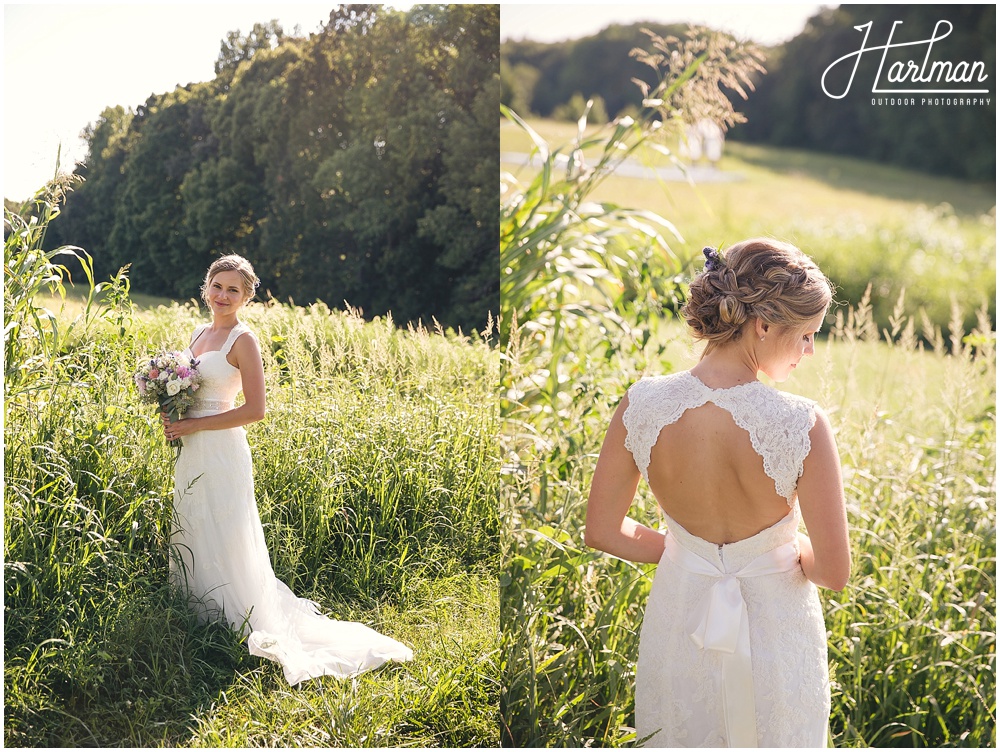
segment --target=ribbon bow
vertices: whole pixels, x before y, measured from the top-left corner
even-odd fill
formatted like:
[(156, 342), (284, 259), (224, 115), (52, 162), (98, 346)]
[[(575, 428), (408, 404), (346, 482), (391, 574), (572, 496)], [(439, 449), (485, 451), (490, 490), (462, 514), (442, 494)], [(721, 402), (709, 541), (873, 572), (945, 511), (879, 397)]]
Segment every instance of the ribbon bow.
[(732, 747), (758, 747), (748, 613), (740, 587), (740, 579), (789, 571), (798, 566), (798, 554), (793, 540), (762, 554), (736, 572), (727, 573), (711, 562), (679, 544), (671, 533), (665, 538), (665, 553), (674, 564), (685, 571), (716, 579), (690, 618), (690, 639), (701, 649), (717, 651), (722, 654), (724, 707), (728, 744)]

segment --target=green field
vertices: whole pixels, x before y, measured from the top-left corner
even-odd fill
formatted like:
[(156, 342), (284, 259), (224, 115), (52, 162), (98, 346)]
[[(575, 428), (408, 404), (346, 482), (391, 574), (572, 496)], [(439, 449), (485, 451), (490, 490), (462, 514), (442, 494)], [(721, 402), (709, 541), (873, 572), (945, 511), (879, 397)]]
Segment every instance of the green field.
[[(932, 176), (855, 159), (729, 142), (717, 171), (739, 178), (729, 182), (670, 182), (610, 175), (591, 198), (653, 211), (674, 223), (684, 240), (671, 245), (684, 262), (699, 258), (702, 246), (726, 244), (762, 234), (792, 242), (812, 257), (838, 286), (838, 301), (856, 305), (870, 283), (875, 319), (883, 328), (900, 292), (906, 289), (906, 313), (919, 316), (921, 308), (941, 327), (950, 318), (950, 298), (956, 295), (966, 302), (966, 328), (975, 326), (972, 310), (985, 302), (995, 323), (996, 271), (995, 183), (979, 184)], [(528, 122), (551, 147), (566, 152), (576, 135), (575, 125), (534, 119)], [(529, 153), (532, 141), (520, 128), (501, 120), (501, 153)], [(636, 158), (642, 164), (666, 166), (671, 162), (659, 152), (643, 148)], [(500, 166), (527, 183), (534, 170), (511, 163)], [(591, 136), (605, 132), (591, 127)], [(591, 148), (588, 153), (594, 159), (598, 150)], [(677, 154), (677, 144), (666, 143)]]
[[(4, 504), (4, 744), (9, 747), (135, 746), (424, 747), (495, 746), (498, 742), (498, 457), (496, 452), (498, 351), (483, 338), (396, 327), (389, 319), (367, 322), (354, 312), (251, 303), (242, 317), (262, 341), (268, 401), (268, 418), (249, 428), (258, 504), (275, 573), (299, 595), (313, 599), (333, 618), (361, 621), (412, 646), (414, 661), (388, 665), (348, 681), (326, 677), (289, 688), (278, 665), (249, 655), (245, 644), (228, 628), (199, 625), (167, 578), (173, 461), (154, 411), (139, 401), (131, 378), (140, 357), (187, 342), (193, 327), (207, 317), (193, 305), (147, 300), (144, 311), (132, 305), (120, 287), (106, 291), (104, 306), (72, 294), (62, 311), (44, 281), (53, 269), (12, 236), (6, 247), (5, 497)], [(50, 320), (41, 304), (57, 312)]]
[[(185, 341), (204, 314), (193, 305), (156, 298), (126, 298), (113, 286), (94, 307), (80, 284), (63, 305), (44, 283), (44, 261), (10, 235), (5, 246), (5, 746), (630, 746), (638, 630), (652, 572), (584, 548), (581, 530), (589, 481), (608, 419), (628, 385), (643, 375), (687, 368), (699, 355), (668, 306), (626, 331), (552, 295), (562, 306), (515, 327), (503, 351), (482, 337), (408, 329), (325, 308), (252, 303), (244, 317), (263, 342), (269, 417), (249, 430), (260, 510), (276, 574), (337, 618), (360, 620), (413, 646), (416, 658), (345, 681), (323, 679), (288, 688), (277, 665), (252, 657), (229, 629), (200, 627), (166, 580), (173, 456), (151, 410), (138, 402), (130, 377), (138, 358)], [(847, 589), (822, 594), (830, 637), (833, 742), (838, 746), (996, 746), (995, 225), (994, 190), (849, 160), (733, 143), (719, 168), (743, 179), (696, 186), (610, 176), (594, 198), (658, 212), (678, 225), (678, 285), (697, 269), (700, 247), (762, 233), (790, 239), (814, 257), (839, 285), (838, 304), (812, 357), (781, 387), (814, 398), (830, 412), (843, 463), (855, 567)], [(659, 525), (652, 497), (643, 489), (631, 511), (640, 521)], [(502, 151), (528, 151), (525, 134), (502, 125)], [(555, 146), (573, 137), (567, 125), (533, 122)], [(527, 182), (531, 169), (502, 164)]]
[[(967, 185), (849, 160), (732, 144), (719, 169), (740, 173), (741, 181), (692, 186), (611, 175), (591, 194), (573, 195), (586, 178), (532, 182), (536, 169), (502, 164), (535, 193), (502, 219), (501, 254), (516, 298), (503, 299), (502, 314), (512, 324), (501, 373), (504, 456), (501, 509), (504, 522), (501, 586), (502, 659), (501, 741), (504, 746), (633, 746), (634, 682), (639, 630), (654, 567), (633, 565), (586, 548), (582, 540), (588, 486), (609, 419), (628, 386), (642, 376), (690, 368), (699, 355), (684, 329), (661, 294), (685, 290), (702, 247), (763, 233), (791, 240), (813, 256), (838, 285), (838, 300), (815, 352), (782, 388), (816, 399), (830, 414), (842, 460), (853, 556), (853, 574), (842, 592), (821, 591), (829, 637), (832, 707), (830, 730), (834, 746), (995, 747), (996, 738), (995, 278), (994, 186)], [(685, 242), (673, 244), (681, 263), (667, 259), (656, 267), (630, 252), (647, 242), (641, 233), (615, 234), (625, 223), (591, 208), (588, 222), (573, 224), (583, 202), (599, 200), (658, 212), (675, 223)], [(646, 524), (660, 526), (655, 502), (643, 483), (629, 515)], [(523, 130), (501, 126), (503, 152), (529, 149)], [(554, 147), (573, 136), (566, 126), (536, 121)]]

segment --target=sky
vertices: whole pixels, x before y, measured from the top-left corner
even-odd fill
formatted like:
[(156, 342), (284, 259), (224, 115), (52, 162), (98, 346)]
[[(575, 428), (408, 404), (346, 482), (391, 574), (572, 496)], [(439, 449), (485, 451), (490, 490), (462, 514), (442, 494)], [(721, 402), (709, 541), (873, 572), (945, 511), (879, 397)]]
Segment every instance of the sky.
[[(106, 107), (119, 105), (133, 110), (152, 94), (162, 94), (179, 86), (212, 79), (221, 41), (230, 30), (250, 31), (254, 23), (276, 19), (290, 33), (297, 24), (303, 34), (317, 31), (336, 3), (279, 3), (261, 4), (226, 2), (154, 4), (139, 2), (112, 4), (76, 3), (54, 4), (32, 3), (4, 3), (3, 152), (2, 172), (4, 196), (18, 201), (29, 197), (55, 174), (57, 153), (61, 147), (61, 170), (67, 172), (86, 157), (86, 145), (79, 135)], [(694, 4), (534, 4), (519, 0), (501, 5), (501, 37), (555, 41), (594, 34), (610, 24), (649, 20), (705, 23), (769, 45), (794, 36), (820, 5), (805, 3), (742, 6), (709, 2)], [(393, 2), (391, 6), (406, 10), (412, 3)]]
[(772, 3), (723, 3), (704, 1), (697, 3), (607, 3), (581, 4), (557, 3), (549, 4), (501, 3), (501, 38), (515, 40), (530, 39), (541, 42), (553, 42), (579, 38), (597, 32), (613, 23), (628, 24), (643, 21), (698, 23), (767, 45), (784, 42), (798, 34), (804, 27), (806, 20), (815, 14), (822, 6), (816, 3), (796, 2)]
[[(88, 124), (96, 122), (105, 107), (120, 105), (133, 110), (152, 94), (161, 94), (189, 83), (211, 80), (222, 41), (230, 30), (250, 31), (254, 23), (277, 19), (287, 33), (298, 24), (303, 35), (313, 32), (326, 20), (336, 3), (188, 3), (154, 4), (132, 2), (120, 4), (73, 3), (69, 4), (5, 3), (3, 19), (4, 60), (3, 85), (3, 191), (6, 198), (23, 201), (55, 175), (57, 151), (62, 148), (61, 165), (65, 173), (86, 156), (86, 146), (79, 135)], [(388, 3), (396, 8), (406, 9), (413, 3)]]

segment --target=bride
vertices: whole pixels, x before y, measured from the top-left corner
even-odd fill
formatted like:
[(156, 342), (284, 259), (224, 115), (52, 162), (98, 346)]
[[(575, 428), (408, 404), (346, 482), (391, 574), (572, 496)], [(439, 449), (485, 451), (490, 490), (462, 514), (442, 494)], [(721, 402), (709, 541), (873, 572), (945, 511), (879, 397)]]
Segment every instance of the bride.
[[(255, 499), (251, 457), (244, 426), (265, 416), (264, 372), (258, 342), (253, 332), (237, 319), (242, 306), (253, 296), (259, 282), (250, 263), (239, 255), (225, 255), (210, 265), (201, 294), (213, 313), (212, 323), (198, 326), (187, 349), (199, 362), (202, 383), (193, 406), (180, 421), (172, 422), (161, 412), (166, 438), (184, 440), (175, 468), (175, 521), (171, 536), (171, 578), (189, 594), (192, 606), (204, 621), (222, 617), (236, 630), (249, 632), (248, 646), (251, 653), (280, 663), (290, 685), (325, 674), (345, 678), (392, 660), (411, 660), (412, 649), (359, 623), (332, 620), (320, 614), (316, 603), (296, 596), (273, 572)], [(235, 408), (234, 399), (242, 389), (245, 403)]]
[[(842, 590), (850, 573), (850, 549), (842, 478), (834, 434), (826, 413), (814, 402), (771, 387), (757, 379), (760, 372), (782, 383), (813, 349), (813, 342), (831, 304), (832, 285), (815, 264), (794, 246), (762, 238), (735, 243), (724, 254), (707, 247), (705, 270), (692, 281), (683, 314), (695, 338), (708, 342), (700, 360), (691, 370), (640, 379), (630, 387), (610, 423), (594, 474), (586, 514), (586, 542), (591, 546), (630, 561), (658, 563), (642, 624), (636, 673), (635, 705), (636, 737), (650, 746), (825, 747), (831, 700), (824, 616), (816, 586)], [(667, 531), (643, 526), (627, 515), (642, 477), (663, 511)]]

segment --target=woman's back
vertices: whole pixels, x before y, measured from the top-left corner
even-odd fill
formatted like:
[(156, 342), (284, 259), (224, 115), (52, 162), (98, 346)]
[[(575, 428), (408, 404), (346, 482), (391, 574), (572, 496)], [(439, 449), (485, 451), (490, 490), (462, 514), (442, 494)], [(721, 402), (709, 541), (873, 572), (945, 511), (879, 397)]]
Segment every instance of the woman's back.
[(787, 500), (775, 493), (774, 482), (764, 472), (762, 458), (754, 451), (747, 431), (739, 427), (728, 412), (711, 402), (686, 412), (674, 423), (662, 429), (657, 444), (652, 448), (649, 471), (649, 486), (663, 510), (691, 533), (710, 542), (722, 544), (745, 539), (781, 520), (789, 511)]
[[(794, 492), (810, 449), (810, 433), (817, 416), (812, 401), (781, 392), (755, 380), (725, 389), (711, 389), (690, 371), (640, 380), (630, 388), (621, 420), (626, 432), (624, 444), (666, 513), (669, 532), (650, 597), (641, 637), (636, 689), (637, 733), (658, 745), (764, 746), (814, 746), (822, 743), (828, 706), (823, 619), (815, 591), (798, 565)], [(696, 696), (715, 696), (720, 675), (725, 700), (674, 711), (686, 688)], [(773, 712), (813, 719), (794, 729), (770, 721)], [(796, 665), (809, 668), (803, 675), (785, 670), (790, 655)], [(754, 684), (770, 688), (755, 697)]]

